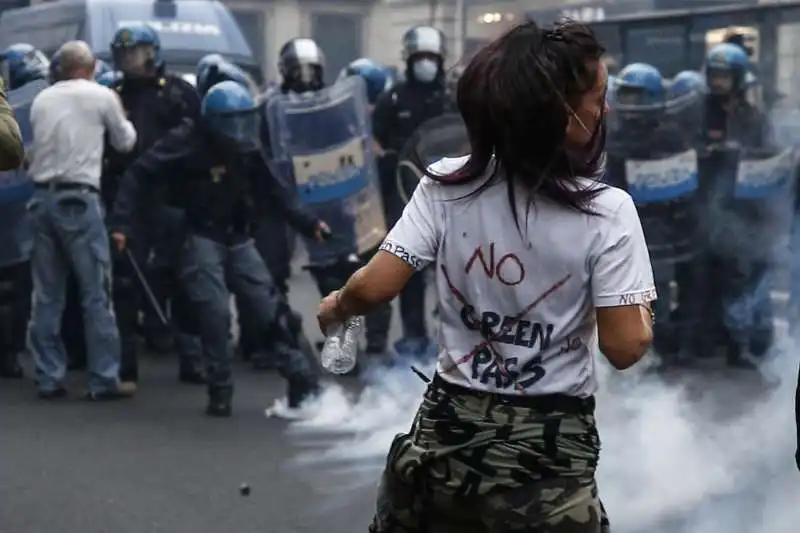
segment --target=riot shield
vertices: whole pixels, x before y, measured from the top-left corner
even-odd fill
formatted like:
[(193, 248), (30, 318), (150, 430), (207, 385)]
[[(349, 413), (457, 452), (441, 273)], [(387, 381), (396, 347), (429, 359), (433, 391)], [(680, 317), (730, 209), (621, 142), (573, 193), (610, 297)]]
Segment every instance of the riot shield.
[(417, 163), (419, 161), (427, 166), (446, 157), (460, 157), (469, 153), (470, 147), (467, 130), (459, 113), (448, 113), (425, 121), (406, 143), (398, 157), (398, 164), (396, 174), (398, 192), (403, 202), (407, 203), (424, 173)]
[[(12, 171), (0, 172), (0, 267), (15, 264), (28, 259), (32, 246), (32, 232), (27, 214), (26, 205), (33, 192), (33, 182), (23, 167)], [(31, 146), (33, 139), (30, 117), (30, 108), (35, 97), (49, 85), (40, 79), (8, 93), (8, 100), (20, 129), (24, 146), (27, 151)]]
[(794, 105), (781, 105), (771, 110), (769, 114), (769, 118), (771, 129), (771, 137), (770, 141), (772, 145), (782, 149), (794, 148), (795, 149), (800, 148), (800, 110)]
[(666, 98), (663, 102), (644, 104), (638, 102), (623, 91), (616, 90), (609, 97), (609, 113), (607, 118), (608, 132), (607, 148), (609, 152), (619, 155), (634, 152), (664, 152), (662, 145), (661, 138), (669, 140), (671, 145), (677, 144), (679, 148), (668, 148), (666, 152), (673, 153), (690, 148), (699, 148), (704, 116), (704, 94), (697, 89), (679, 93), (668, 91)]
[(710, 249), (718, 256), (730, 260), (744, 260), (765, 259), (773, 255), (779, 242), (787, 236), (790, 229), (794, 202), (793, 185), (797, 164), (796, 150), (792, 149), (746, 149), (734, 144), (730, 144), (723, 148), (719, 148), (709, 157), (713, 164), (708, 166), (711, 173), (707, 202)]
[(736, 180), (734, 191), (734, 198), (744, 200), (765, 199), (771, 197), (785, 196), (791, 192), (790, 185), (794, 177), (797, 162), (796, 151), (793, 147), (788, 147), (777, 152), (743, 151), (737, 167)]
[(697, 190), (698, 186), (698, 160), (696, 151), (691, 149), (676, 155), (656, 160), (627, 160), (625, 170), (628, 192), (637, 204), (664, 203), (687, 195)]
[(378, 246), (386, 234), (386, 225), (377, 181), (365, 84), (361, 77), (348, 77), (333, 86), (317, 92), (302, 94), (278, 94), (269, 99), (265, 110), (269, 128), (272, 156), (282, 179), (294, 184), (302, 203), (331, 228), (334, 238), (327, 243), (307, 242), (311, 266), (322, 266), (333, 263), (353, 253), (362, 254)]

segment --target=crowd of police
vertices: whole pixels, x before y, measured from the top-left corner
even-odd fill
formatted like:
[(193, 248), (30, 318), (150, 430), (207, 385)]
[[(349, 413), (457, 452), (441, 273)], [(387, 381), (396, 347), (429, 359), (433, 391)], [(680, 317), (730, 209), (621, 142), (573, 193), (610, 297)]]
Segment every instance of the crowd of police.
[[(146, 24), (120, 27), (111, 42), (112, 67), (97, 60), (96, 81), (116, 92), (138, 136), (131, 152), (123, 153), (105, 142), (100, 188), (80, 189), (101, 197), (112, 256), (110, 292), (117, 332), (108, 332), (92, 318), (86, 286), (88, 276), (74, 260), (56, 275), (71, 279), (67, 285), (32, 283), (30, 257), (39, 244), (36, 231), (19, 232), (32, 215), (23, 209), (12, 225), (0, 229), (27, 243), (13, 261), (0, 265), (0, 378), (23, 378), (20, 356), (33, 351), (39, 398), (53, 401), (68, 395), (62, 384), (66, 369), (94, 368), (98, 339), (119, 333), (119, 388), (87, 392), (87, 400), (126, 398), (136, 390), (140, 350), (178, 353), (180, 382), (208, 385), (208, 416), (230, 416), (233, 391), (231, 364), (233, 356), (231, 294), (235, 299), (240, 328), (239, 351), (256, 369), (276, 368), (288, 382), (287, 404), (295, 408), (318, 393), (319, 379), (314, 350), (303, 334), (300, 315), (289, 307), (287, 295), (296, 232), (304, 237), (310, 260), (309, 269), (323, 296), (337, 288), (375, 252), (388, 226), (400, 217), (403, 207), (394, 176), (399, 152), (420, 124), (451, 109), (444, 67), (446, 52), (444, 35), (430, 27), (414, 27), (405, 34), (402, 45), (406, 69), (404, 80), (391, 80), (387, 70), (368, 59), (357, 59), (342, 72), (336, 85), (351, 83), (347, 99), (362, 107), (344, 112), (367, 119), (338, 126), (350, 132), (363, 123), (357, 154), (341, 158), (346, 162), (360, 161), (361, 185), (374, 187), (380, 212), (371, 230), (378, 233), (366, 248), (358, 243), (356, 215), (333, 194), (324, 203), (307, 202), (301, 191), (317, 194), (297, 160), (315, 152), (289, 153), (289, 169), (281, 159), (283, 139), (297, 132), (286, 130), (284, 107), (335, 101), (335, 87), (326, 87), (324, 54), (313, 40), (300, 38), (287, 42), (279, 52), (280, 84), (262, 91), (246, 72), (219, 55), (205, 56), (197, 65), (195, 86), (169, 71), (161, 56), (158, 33)], [(413, 355), (427, 354), (430, 344), (424, 318), (425, 282), (421, 276), (408, 286), (401, 300), (403, 335), (395, 347), (387, 346), (391, 312), (388, 305), (367, 318), (366, 356), (385, 359), (392, 349)], [(49, 58), (28, 44), (15, 44), (0, 56), (11, 95), (64, 80), (59, 53)], [(35, 339), (59, 319), (61, 349), (46, 349)], [(311, 122), (299, 135), (312, 144), (316, 126)], [(47, 183), (50, 192), (74, 188), (71, 183)], [(25, 138), (26, 148), (36, 145), (36, 139)], [(46, 287), (63, 294), (40, 294)], [(305, 158), (305, 167), (321, 164)], [(24, 138), (26, 126), (18, 115)]]
[[(232, 393), (231, 294), (235, 299), (240, 328), (239, 351), (257, 369), (276, 368), (288, 382), (287, 403), (294, 408), (319, 391), (315, 351), (303, 334), (300, 316), (286, 300), (297, 232), (305, 238), (310, 272), (323, 296), (338, 288), (375, 252), (386, 231), (401, 215), (405, 197), (396, 177), (399, 160), (422, 125), (455, 112), (451, 84), (444, 67), (447, 52), (443, 33), (431, 27), (413, 27), (403, 38), (404, 80), (392, 80), (388, 71), (371, 60), (358, 59), (345, 68), (334, 87), (326, 87), (324, 53), (311, 38), (287, 41), (278, 54), (281, 82), (262, 91), (247, 73), (218, 54), (204, 57), (197, 65), (195, 86), (169, 71), (160, 54), (158, 33), (145, 24), (120, 27), (111, 44), (113, 67), (97, 61), (96, 81), (117, 93), (138, 136), (134, 150), (122, 154), (106, 142), (100, 190), (113, 252), (111, 296), (120, 344), (119, 379), (124, 383), (137, 383), (139, 353), (145, 345), (152, 352), (177, 353), (179, 381), (208, 386), (210, 416), (230, 415)], [(655, 336), (656, 349), (668, 363), (708, 356), (723, 348), (732, 366), (754, 368), (772, 345), (774, 320), (770, 290), (774, 285), (778, 249), (790, 233), (794, 203), (795, 143), (794, 113), (775, 112), (769, 117), (758, 97), (758, 75), (744, 43), (733, 38), (712, 48), (701, 72), (685, 71), (667, 80), (651, 65), (631, 63), (609, 79), (606, 181), (629, 191), (638, 206), (651, 253), (659, 295)], [(0, 378), (22, 378), (19, 356), (31, 350), (38, 320), (49, 313), (31, 313), (31, 248), (36, 246), (34, 231), (31, 245), (0, 266)], [(403, 332), (394, 347), (387, 344), (392, 309), (387, 305), (367, 317), (365, 357), (383, 360), (391, 352), (422, 357), (431, 349), (425, 318), (425, 278), (421, 272), (406, 286), (399, 301)], [(365, 247), (359, 242), (358, 223), (346, 196), (312, 185), (328, 171), (347, 173), (345, 162), (330, 170), (311, 158), (330, 160), (324, 140), (339, 144), (361, 127), (358, 154), (336, 152), (342, 161), (359, 160), (368, 185), (374, 185), (380, 213)], [(72, 264), (65, 297), (46, 297), (56, 308), (70, 369), (91, 368), (94, 338), (109, 334), (86, 317), (81, 275)], [(49, 60), (31, 45), (16, 44), (0, 56), (10, 93), (61, 80), (58, 54)], [(65, 396), (57, 357), (34, 353), (40, 398), (53, 399)], [(329, 108), (343, 96), (357, 105), (322, 122), (292, 122), (292, 109)], [(13, 223), (0, 228), (0, 241), (19, 240), (29, 212), (21, 210)], [(345, 132), (343, 139), (320, 139), (320, 124)], [(0, 186), (0, 208), (10, 212), (12, 203)], [(115, 398), (118, 394), (88, 394), (89, 399)], [(287, 137), (296, 153), (285, 153)]]
[(709, 50), (702, 72), (685, 71), (665, 80), (655, 67), (641, 63), (629, 64), (608, 81), (609, 123), (606, 178), (614, 185), (627, 189), (637, 204), (650, 251), (659, 298), (655, 307), (654, 346), (666, 364), (677, 364), (724, 353), (729, 366), (755, 369), (773, 344), (776, 313), (771, 293), (782, 265), (781, 248), (785, 250), (791, 233), (796, 167), (797, 113), (776, 103), (771, 112), (766, 111), (759, 80), (746, 42), (734, 34)]

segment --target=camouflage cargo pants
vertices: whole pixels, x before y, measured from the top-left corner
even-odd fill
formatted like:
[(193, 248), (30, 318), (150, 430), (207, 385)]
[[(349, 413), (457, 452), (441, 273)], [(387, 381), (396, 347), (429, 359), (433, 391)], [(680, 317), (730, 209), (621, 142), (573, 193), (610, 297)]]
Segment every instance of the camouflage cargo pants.
[(544, 397), (536, 407), (521, 407), (518, 402), (505, 401), (494, 395), (464, 394), (438, 379), (429, 386), (410, 433), (398, 435), (392, 444), (379, 490), (376, 515), (370, 528), (370, 533), (610, 533), (609, 524), (600, 499), (594, 477), (600, 446), (593, 413), (594, 401), (563, 397)]

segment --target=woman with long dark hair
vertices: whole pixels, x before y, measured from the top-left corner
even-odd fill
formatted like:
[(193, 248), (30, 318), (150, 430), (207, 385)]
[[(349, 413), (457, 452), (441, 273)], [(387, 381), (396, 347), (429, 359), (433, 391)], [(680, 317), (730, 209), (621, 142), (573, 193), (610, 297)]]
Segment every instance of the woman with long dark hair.
[(600, 60), (603, 49), (587, 26), (568, 21), (544, 30), (531, 21), (512, 30), (477, 54), (458, 83), (457, 102), (471, 140), (469, 157), (442, 160), (430, 168), (378, 254), (341, 289), (322, 300), (318, 316), (322, 330), (394, 298), (414, 272), (434, 263), (440, 311), (438, 364), (409, 434), (399, 435), (390, 449), (371, 532), (473, 533), (478, 532), (596, 533), (609, 531), (595, 481), (600, 445), (594, 417), (596, 381), (594, 357), (600, 351), (617, 370), (630, 367), (644, 355), (652, 339), (650, 302), (655, 299), (652, 271), (636, 208), (626, 192), (601, 184), (605, 127), (607, 69)]

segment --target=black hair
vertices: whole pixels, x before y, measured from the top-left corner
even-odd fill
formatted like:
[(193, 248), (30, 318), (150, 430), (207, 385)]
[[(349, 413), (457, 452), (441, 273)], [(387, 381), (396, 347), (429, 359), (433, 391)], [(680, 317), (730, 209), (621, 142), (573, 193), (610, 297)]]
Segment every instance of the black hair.
[[(601, 186), (584, 187), (576, 184), (577, 176), (594, 175), (599, 157), (585, 164), (570, 157), (566, 141), (566, 132), (573, 110), (578, 108), (583, 96), (596, 86), (598, 62), (605, 51), (588, 26), (566, 19), (549, 28), (540, 28), (533, 20), (517, 26), (478, 52), (466, 68), (457, 85), (457, 104), (468, 133), (471, 149), (468, 161), (456, 172), (443, 176), (425, 170), (425, 175), (446, 185), (464, 184), (490, 177), (470, 195), (477, 194), (489, 185), (501, 170), (507, 178), (509, 200), (516, 220), (513, 180), (519, 181), (530, 191), (572, 209), (592, 215), (591, 201), (605, 187)], [(417, 167), (425, 168), (418, 157)]]

